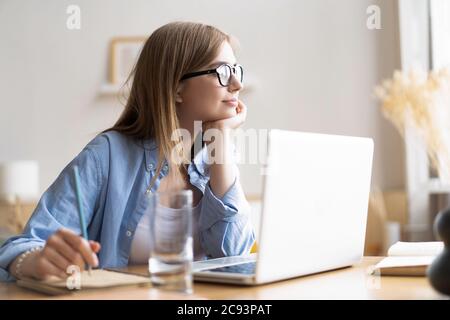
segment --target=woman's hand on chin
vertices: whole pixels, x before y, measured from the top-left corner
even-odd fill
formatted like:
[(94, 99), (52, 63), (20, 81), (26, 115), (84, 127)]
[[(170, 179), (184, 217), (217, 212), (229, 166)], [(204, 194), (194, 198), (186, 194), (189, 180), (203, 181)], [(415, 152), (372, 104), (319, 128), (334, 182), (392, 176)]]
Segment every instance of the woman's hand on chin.
[(210, 129), (217, 129), (222, 130), (231, 129), (235, 129), (241, 126), (245, 122), (247, 113), (247, 106), (240, 100), (238, 100), (238, 104), (236, 108), (236, 115), (232, 117), (213, 121), (203, 122), (203, 130), (204, 132)]

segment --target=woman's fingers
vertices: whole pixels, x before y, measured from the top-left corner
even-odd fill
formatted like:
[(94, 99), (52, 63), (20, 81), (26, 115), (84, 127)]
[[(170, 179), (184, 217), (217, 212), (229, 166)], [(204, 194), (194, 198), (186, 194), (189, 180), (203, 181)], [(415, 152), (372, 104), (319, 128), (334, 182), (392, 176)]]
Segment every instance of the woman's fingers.
[(43, 254), (48, 261), (49, 261), (56, 267), (61, 271), (65, 273), (70, 265), (74, 265), (70, 261), (65, 258), (54, 249), (52, 247), (48, 246), (44, 248), (43, 253)]
[(33, 263), (33, 272), (34, 276), (40, 279), (44, 279), (50, 276), (56, 276), (63, 279), (68, 277), (68, 266), (77, 265), (82, 271), (84, 268), (86, 263), (97, 268), (98, 264), (98, 259), (95, 253), (99, 251), (101, 247), (99, 242), (93, 241), (87, 241), (69, 229), (62, 228), (47, 239), (45, 247), (36, 257)]
[(63, 237), (66, 242), (76, 251), (81, 254), (82, 258), (90, 265), (94, 267), (98, 267), (98, 259), (95, 253), (91, 249), (89, 242), (73, 232), (67, 229), (61, 229), (59, 232)]
[(92, 240), (89, 240), (89, 243), (92, 250), (96, 253), (98, 253), (100, 251), (101, 247), (100, 243), (97, 242)]
[(52, 275), (63, 279), (67, 277), (67, 274), (61, 270), (43, 256), (37, 260), (36, 267), (36, 276), (40, 279), (44, 279)]
[(239, 111), (238, 109), (238, 114), (242, 119), (242, 121), (245, 121), (247, 113), (247, 106), (240, 100), (238, 101), (238, 105)]
[(245, 104), (240, 100), (238, 101), (238, 105), (236, 108), (236, 115), (230, 118), (221, 120), (225, 127), (232, 129), (235, 129), (241, 126), (245, 121), (247, 112), (247, 108)]
[(59, 231), (53, 235), (48, 238), (46, 247), (49, 246), (56, 250), (62, 256), (73, 264), (80, 266), (80, 268), (84, 268), (84, 261), (81, 255), (70, 246), (64, 239)]

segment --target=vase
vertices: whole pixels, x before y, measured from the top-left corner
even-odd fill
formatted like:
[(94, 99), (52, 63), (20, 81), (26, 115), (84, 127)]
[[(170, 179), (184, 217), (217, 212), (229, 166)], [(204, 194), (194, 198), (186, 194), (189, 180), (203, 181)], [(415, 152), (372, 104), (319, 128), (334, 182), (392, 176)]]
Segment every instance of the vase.
[(439, 292), (446, 295), (450, 295), (450, 224), (450, 207), (439, 212), (434, 221), (434, 232), (444, 243), (444, 249), (433, 261), (427, 270), (427, 276), (433, 288)]

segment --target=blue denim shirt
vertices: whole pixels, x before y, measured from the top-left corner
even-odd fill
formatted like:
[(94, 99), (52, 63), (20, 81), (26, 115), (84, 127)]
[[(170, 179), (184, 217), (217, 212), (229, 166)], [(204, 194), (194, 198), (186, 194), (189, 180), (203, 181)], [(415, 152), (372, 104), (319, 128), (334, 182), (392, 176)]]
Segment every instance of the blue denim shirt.
[[(156, 170), (158, 148), (153, 139), (145, 140), (136, 140), (114, 131), (109, 131), (94, 138), (63, 170), (51, 186), (46, 190), (22, 233), (7, 240), (0, 249), (0, 281), (10, 281), (15, 279), (8, 273), (8, 266), (18, 255), (33, 247), (44, 246), (47, 238), (63, 226), (81, 234), (72, 170), (74, 165), (78, 165), (81, 183), (82, 203), (86, 217), (89, 239), (100, 242), (102, 247), (99, 253), (99, 267), (127, 267), (133, 236), (139, 221), (146, 209), (148, 201), (145, 193)], [(209, 186), (209, 167), (207, 163), (208, 155), (205, 147), (196, 156), (188, 168), (190, 183), (196, 187), (203, 193), (199, 223), (201, 244), (207, 256), (216, 257), (245, 254), (249, 252), (254, 242), (255, 238), (250, 219), (250, 206), (246, 200), (239, 181), (239, 175), (222, 198), (216, 197)], [(164, 166), (151, 191), (156, 191), (160, 181), (168, 172), (168, 167)]]

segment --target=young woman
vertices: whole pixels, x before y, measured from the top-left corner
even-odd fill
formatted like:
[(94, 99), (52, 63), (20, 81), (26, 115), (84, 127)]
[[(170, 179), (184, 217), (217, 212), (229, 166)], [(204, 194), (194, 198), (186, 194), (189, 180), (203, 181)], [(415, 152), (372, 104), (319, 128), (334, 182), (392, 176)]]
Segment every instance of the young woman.
[[(146, 246), (149, 236), (139, 231), (143, 224), (148, 192), (192, 190), (194, 219), (194, 253), (197, 258), (245, 254), (249, 252), (255, 239), (249, 216), (250, 209), (239, 181), (239, 173), (234, 161), (230, 130), (237, 128), (246, 120), (246, 106), (237, 98), (242, 87), (243, 69), (236, 62), (230, 36), (211, 26), (186, 22), (175, 22), (163, 26), (155, 31), (146, 42), (133, 72), (132, 88), (124, 111), (114, 126), (98, 135), (65, 167), (56, 180), (43, 195), (25, 229), (23, 234), (10, 238), (0, 249), (0, 280), (6, 281), (24, 277), (45, 278), (49, 276), (67, 277), (67, 266), (78, 265), (82, 270), (86, 264), (96, 267), (123, 267), (135, 263), (145, 263), (149, 254)], [(82, 202), (87, 221), (89, 242), (81, 237), (72, 169), (76, 165), (79, 169), (83, 197)], [(210, 150), (212, 143), (208, 143), (195, 154), (192, 142), (202, 136), (194, 130), (194, 121), (201, 121), (203, 130), (212, 129), (221, 134), (214, 142), (214, 151)], [(192, 139), (183, 139), (175, 133), (182, 129), (190, 133)], [(182, 162), (174, 160), (174, 154), (181, 155)], [(211, 161), (211, 154), (222, 161)]]

